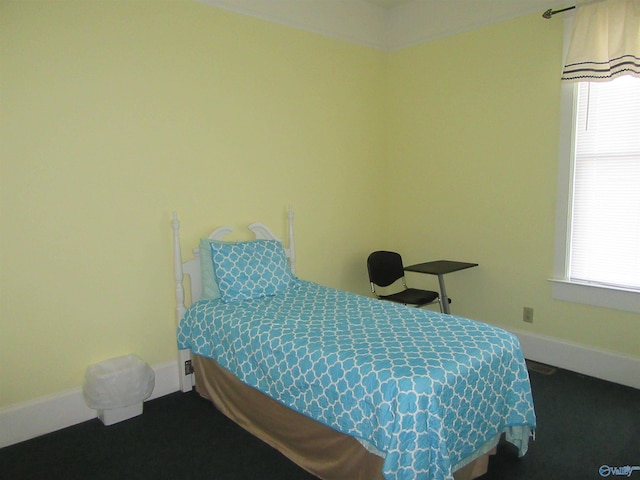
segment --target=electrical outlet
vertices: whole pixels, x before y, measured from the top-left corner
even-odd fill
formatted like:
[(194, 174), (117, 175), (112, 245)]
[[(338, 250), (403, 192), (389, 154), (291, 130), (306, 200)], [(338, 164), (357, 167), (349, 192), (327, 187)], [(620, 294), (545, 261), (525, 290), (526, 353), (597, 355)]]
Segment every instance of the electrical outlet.
[(523, 321), (527, 323), (533, 323), (533, 315), (534, 311), (533, 308), (529, 307), (524, 307), (523, 310)]

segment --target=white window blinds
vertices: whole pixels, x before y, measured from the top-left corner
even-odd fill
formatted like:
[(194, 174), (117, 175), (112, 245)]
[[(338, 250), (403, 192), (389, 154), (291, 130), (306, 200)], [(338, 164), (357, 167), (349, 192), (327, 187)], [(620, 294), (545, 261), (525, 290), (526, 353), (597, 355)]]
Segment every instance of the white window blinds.
[(601, 284), (640, 290), (640, 79), (629, 76), (624, 76), (608, 83), (582, 83), (578, 85), (575, 144), (574, 184), (571, 220), (570, 255), (568, 278), (573, 281)]

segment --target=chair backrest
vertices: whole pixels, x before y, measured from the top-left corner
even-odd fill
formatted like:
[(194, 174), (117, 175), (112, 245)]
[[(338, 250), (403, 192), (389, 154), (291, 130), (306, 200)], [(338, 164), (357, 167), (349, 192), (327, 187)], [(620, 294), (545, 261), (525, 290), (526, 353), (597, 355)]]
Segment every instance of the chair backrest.
[(381, 287), (385, 287), (391, 285), (399, 279), (404, 278), (404, 270), (401, 255), (395, 252), (385, 251), (377, 251), (370, 254), (367, 260), (367, 265), (370, 282)]

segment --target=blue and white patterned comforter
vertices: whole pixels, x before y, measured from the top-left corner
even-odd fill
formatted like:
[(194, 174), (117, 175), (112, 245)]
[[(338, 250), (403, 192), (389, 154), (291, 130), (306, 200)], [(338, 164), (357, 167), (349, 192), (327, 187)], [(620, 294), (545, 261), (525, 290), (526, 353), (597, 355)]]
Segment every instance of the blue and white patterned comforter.
[(471, 320), (377, 300), (324, 287), (305, 281), (299, 281), (280, 296), (230, 303), (215, 300), (198, 302), (188, 310), (178, 328), (178, 347), (213, 359), (244, 382), (293, 409), (335, 429), (353, 436), (374, 447), (384, 458), (383, 474), (388, 479), (453, 479), (452, 471), (473, 459), (478, 450), (503, 432), (518, 447), (522, 456), (526, 451), (530, 432), (535, 429), (535, 416), (527, 369), (517, 338), (504, 330)]

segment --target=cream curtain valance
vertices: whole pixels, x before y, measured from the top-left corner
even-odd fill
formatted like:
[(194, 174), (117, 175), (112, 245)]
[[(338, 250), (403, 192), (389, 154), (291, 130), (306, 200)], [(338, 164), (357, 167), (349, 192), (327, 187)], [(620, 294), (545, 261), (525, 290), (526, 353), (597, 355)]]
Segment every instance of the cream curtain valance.
[(561, 80), (570, 81), (607, 81), (622, 75), (632, 75), (640, 78), (640, 0), (581, 0), (576, 3), (576, 9), (571, 40)]

